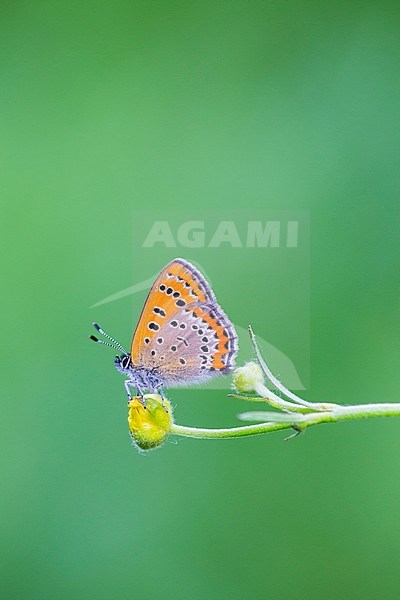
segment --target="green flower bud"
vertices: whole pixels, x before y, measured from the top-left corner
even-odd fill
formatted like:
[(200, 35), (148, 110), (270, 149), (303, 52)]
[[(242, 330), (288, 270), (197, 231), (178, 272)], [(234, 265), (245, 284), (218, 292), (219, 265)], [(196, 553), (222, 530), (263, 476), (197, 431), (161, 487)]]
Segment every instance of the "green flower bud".
[(243, 393), (248, 393), (255, 392), (257, 386), (264, 383), (263, 373), (258, 363), (252, 362), (248, 362), (242, 367), (236, 368), (233, 374), (233, 385), (238, 392)]
[(128, 422), (130, 434), (136, 446), (142, 450), (149, 450), (160, 446), (166, 439), (173, 423), (172, 408), (170, 402), (164, 398), (164, 402), (159, 395), (149, 394), (144, 396), (143, 400), (138, 397), (132, 398), (128, 405), (129, 409)]

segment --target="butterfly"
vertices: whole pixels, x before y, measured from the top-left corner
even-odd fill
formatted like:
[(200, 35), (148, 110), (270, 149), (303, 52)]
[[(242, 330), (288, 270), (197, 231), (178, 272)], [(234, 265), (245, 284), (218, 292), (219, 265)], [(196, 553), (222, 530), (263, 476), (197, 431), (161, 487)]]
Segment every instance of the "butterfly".
[(233, 369), (238, 348), (237, 335), (233, 325), (218, 303), (211, 287), (199, 270), (186, 260), (177, 257), (164, 267), (155, 281), (149, 293), (140, 316), (132, 341), (129, 353), (113, 338), (106, 333), (97, 323), (92, 323), (97, 331), (106, 338), (108, 342), (91, 335), (92, 340), (111, 347), (122, 353), (116, 356), (114, 362), (116, 369), (126, 376), (125, 387), (129, 401), (132, 397), (131, 388), (135, 388), (135, 394), (142, 398), (146, 391), (158, 393), (164, 398), (163, 389), (204, 382), (218, 375), (226, 375)]

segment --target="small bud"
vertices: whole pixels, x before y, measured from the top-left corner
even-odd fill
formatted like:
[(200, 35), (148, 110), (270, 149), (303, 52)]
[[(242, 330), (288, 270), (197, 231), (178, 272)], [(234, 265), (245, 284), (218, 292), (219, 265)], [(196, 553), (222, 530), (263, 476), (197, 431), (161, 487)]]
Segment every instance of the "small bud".
[(243, 393), (250, 393), (256, 391), (257, 386), (264, 383), (264, 377), (261, 368), (258, 363), (252, 362), (248, 362), (242, 367), (236, 368), (233, 374), (233, 385), (238, 392)]
[(170, 402), (164, 398), (164, 402), (159, 395), (149, 394), (144, 396), (143, 400), (138, 397), (134, 397), (129, 403), (128, 423), (131, 437), (137, 447), (143, 450), (149, 450), (157, 447), (161, 445), (167, 437), (173, 423), (172, 410)]

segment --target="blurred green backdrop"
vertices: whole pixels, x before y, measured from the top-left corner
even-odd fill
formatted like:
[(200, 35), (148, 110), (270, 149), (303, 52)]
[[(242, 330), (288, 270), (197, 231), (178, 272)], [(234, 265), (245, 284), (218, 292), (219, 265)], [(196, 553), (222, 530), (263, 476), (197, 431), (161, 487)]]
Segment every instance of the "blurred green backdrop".
[[(203, 265), (216, 287), (218, 297), (233, 320), (245, 327), (251, 318), (258, 331), (289, 356), (307, 383), (307, 398), (343, 402), (398, 401), (399, 44), (398, 2), (233, 1), (229, 2), (48, 2), (3, 2), (1, 6), (1, 147), (3, 211), (2, 385), (2, 597), (13, 600), (206, 599), (275, 599), (398, 598), (400, 541), (400, 420), (385, 420), (322, 426), (287, 444), (281, 434), (233, 441), (178, 440), (143, 458), (129, 443), (122, 378), (113, 370), (112, 355), (87, 341), (91, 321), (97, 319), (126, 345), (146, 292), (90, 310), (94, 302), (151, 275), (182, 249), (140, 255), (134, 251), (135, 211), (190, 211), (201, 219), (204, 210), (230, 215), (232, 211), (306, 211), (310, 216), (310, 284), (298, 279), (289, 293), (281, 284), (278, 259), (273, 276), (260, 277), (260, 259), (227, 264), (217, 254)], [(227, 398), (224, 391), (179, 390), (171, 393), (179, 423), (209, 426), (234, 425), (242, 404)], [(295, 286), (309, 294), (311, 323), (298, 332), (297, 323), (308, 311), (299, 309)]]

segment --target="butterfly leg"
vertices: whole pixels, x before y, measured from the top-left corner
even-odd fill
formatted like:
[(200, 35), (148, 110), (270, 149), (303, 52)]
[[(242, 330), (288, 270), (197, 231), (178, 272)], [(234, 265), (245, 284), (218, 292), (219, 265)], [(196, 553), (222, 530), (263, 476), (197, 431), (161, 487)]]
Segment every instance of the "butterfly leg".
[(132, 396), (130, 388), (134, 388), (135, 390), (135, 395), (142, 404), (143, 404), (144, 408), (146, 408), (146, 403), (144, 397), (144, 395), (142, 389), (138, 387), (136, 383), (135, 383), (130, 379), (129, 379), (124, 382), (125, 389), (128, 397), (128, 403), (132, 400)]
[(124, 386), (128, 397), (128, 403), (132, 400), (132, 396), (130, 390), (130, 385), (132, 385), (132, 383), (130, 379), (129, 379), (124, 382)]
[(134, 388), (135, 390), (135, 396), (137, 396), (142, 399), (143, 398), (143, 394), (140, 388), (138, 388), (134, 382), (130, 379), (129, 379), (124, 382), (125, 389), (128, 397), (128, 401), (132, 401), (132, 395), (130, 389), (130, 388)]
[(145, 409), (146, 407), (147, 409), (146, 405), (146, 401), (144, 397), (143, 391), (139, 388), (137, 388), (137, 397)]
[(166, 398), (164, 394), (164, 391), (162, 386), (159, 387), (159, 388), (155, 390), (161, 397), (162, 399), (162, 405), (165, 411), (168, 413), (168, 411), (166, 403)]

